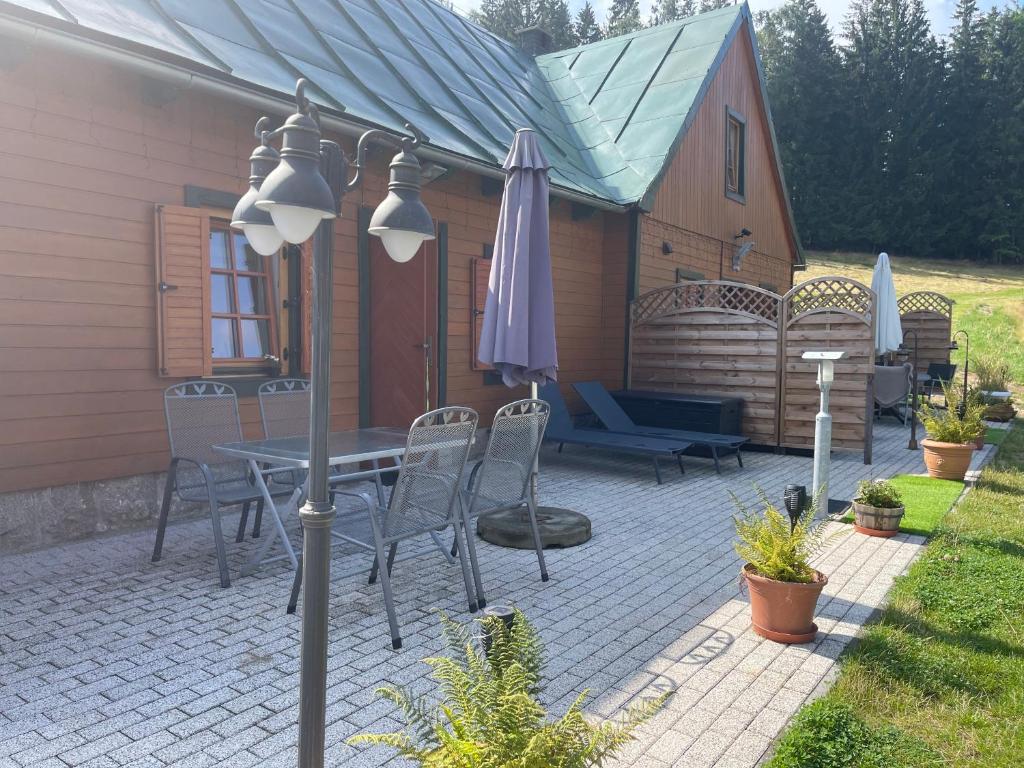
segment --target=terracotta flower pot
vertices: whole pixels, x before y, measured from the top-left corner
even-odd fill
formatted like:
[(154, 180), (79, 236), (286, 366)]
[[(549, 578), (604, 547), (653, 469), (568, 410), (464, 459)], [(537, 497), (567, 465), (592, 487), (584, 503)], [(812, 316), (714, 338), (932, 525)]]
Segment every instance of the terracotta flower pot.
[(985, 434), (983, 433), (978, 436), (975, 441), (975, 447), (978, 451), (984, 449), (985, 443)]
[(774, 580), (759, 576), (749, 564), (744, 566), (742, 576), (747, 583), (750, 599), (753, 630), (761, 636), (779, 643), (794, 644), (812, 642), (817, 634), (817, 626), (813, 621), (818, 597), (829, 579), (817, 570), (815, 581), (810, 583), (793, 583)]
[(925, 464), (930, 477), (963, 481), (969, 466), (975, 448), (973, 443), (960, 444), (940, 442), (925, 438), (921, 443), (923, 450)]
[(899, 526), (905, 511), (904, 507), (890, 508), (876, 507), (854, 501), (852, 505), (855, 519), (855, 530), (860, 533), (878, 537), (893, 537), (899, 532)]

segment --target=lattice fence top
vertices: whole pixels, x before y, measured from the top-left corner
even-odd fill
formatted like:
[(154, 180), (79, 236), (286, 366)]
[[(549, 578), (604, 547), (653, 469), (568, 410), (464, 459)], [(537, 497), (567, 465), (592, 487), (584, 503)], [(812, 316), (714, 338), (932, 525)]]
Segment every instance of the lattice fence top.
[(632, 322), (636, 324), (677, 313), (700, 310), (719, 310), (746, 315), (777, 324), (779, 316), (781, 296), (756, 286), (726, 281), (688, 281), (647, 292), (634, 301), (632, 307)]
[(939, 293), (930, 291), (918, 291), (903, 296), (898, 299), (898, 305), (901, 316), (916, 313), (934, 313), (951, 320), (953, 300)]
[(814, 311), (841, 310), (864, 316), (866, 320), (870, 319), (874, 297), (870, 287), (848, 278), (828, 276), (811, 280), (794, 287), (786, 296), (786, 301), (790, 304), (789, 317), (793, 318)]

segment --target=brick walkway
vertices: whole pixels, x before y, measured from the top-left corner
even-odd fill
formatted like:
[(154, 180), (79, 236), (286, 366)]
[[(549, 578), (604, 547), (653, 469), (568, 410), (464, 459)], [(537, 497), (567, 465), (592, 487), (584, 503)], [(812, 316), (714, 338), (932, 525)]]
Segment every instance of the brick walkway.
[[(685, 477), (669, 472), (659, 488), (648, 465), (571, 449), (542, 455), (542, 502), (585, 511), (593, 520), (594, 538), (582, 547), (547, 552), (551, 582), (540, 583), (534, 553), (480, 545), (489, 603), (516, 602), (541, 629), (549, 654), (547, 701), (558, 712), (584, 687), (592, 691), (590, 711), (612, 717), (627, 701), (671, 686), (677, 693), (617, 763), (622, 766), (754, 766), (802, 702), (832, 679), (835, 660), (920, 549), (921, 538), (903, 535), (888, 540), (843, 534), (819, 560), (831, 578), (819, 607), (817, 644), (786, 648), (760, 640), (751, 633), (745, 595), (739, 592), (732, 536), (730, 490), (752, 502), (756, 483), (777, 499), (787, 482), (810, 482), (811, 460), (801, 457), (749, 453), (743, 472), (731, 464), (717, 477), (704, 460), (690, 459)], [(283, 613), (292, 574), (279, 563), (246, 578), (236, 575), (250, 544), (230, 546), (233, 586), (218, 589), (208, 521), (172, 526), (161, 564), (149, 563), (153, 532), (126, 535), (0, 559), (0, 766), (292, 766), (296, 763), (299, 618)], [(405, 648), (391, 652), (380, 588), (366, 585), (366, 555), (336, 553), (331, 608), (327, 746), (330, 766), (376, 766), (389, 762), (387, 749), (350, 749), (343, 740), (355, 732), (396, 727), (391, 706), (374, 700), (373, 689), (384, 682), (422, 688), (426, 669), (418, 660), (439, 650), (434, 607), (467, 619), (460, 571), (427, 547), (423, 555), (396, 565), (394, 583)], [(835, 454), (831, 495), (848, 499), (859, 479), (923, 471), (919, 453), (906, 450), (906, 432), (890, 421), (876, 428), (874, 466), (864, 466), (855, 454)]]

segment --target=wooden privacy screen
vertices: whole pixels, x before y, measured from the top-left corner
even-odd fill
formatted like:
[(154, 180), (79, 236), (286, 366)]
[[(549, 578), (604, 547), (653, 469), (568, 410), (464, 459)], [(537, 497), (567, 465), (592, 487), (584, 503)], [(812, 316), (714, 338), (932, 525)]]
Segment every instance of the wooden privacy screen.
[[(905, 334), (909, 331), (914, 331), (917, 336), (917, 353), (918, 367), (925, 372), (931, 363), (948, 363), (950, 359), (949, 345), (952, 332), (952, 316), (953, 300), (939, 293), (928, 291), (918, 291), (906, 295), (898, 299), (901, 324)], [(906, 340), (906, 345), (912, 349), (914, 341), (912, 337)]]
[(744, 399), (743, 432), (758, 443), (776, 444), (780, 297), (776, 294), (750, 285), (721, 281), (683, 282), (641, 295), (631, 306), (631, 325), (629, 386), (640, 389), (740, 397)]
[(802, 360), (803, 352), (815, 350), (843, 350), (847, 354), (835, 364), (835, 378), (830, 393), (830, 411), (833, 418), (832, 445), (837, 448), (864, 449), (866, 464), (871, 461), (871, 452), (874, 358), (874, 295), (869, 286), (847, 278), (830, 276), (811, 280), (794, 287), (784, 296), (781, 334), (784, 360), (780, 381), (781, 420), (779, 445), (786, 447), (812, 447), (814, 440), (815, 419), (820, 401), (820, 391), (816, 381), (817, 363)]
[(805, 350), (844, 349), (848, 356), (836, 365), (836, 379), (832, 389), (833, 443), (838, 448), (864, 448), (866, 461), (870, 461), (871, 422), (870, 411), (873, 374), (874, 294), (865, 284), (838, 277), (824, 277), (795, 286), (785, 297), (755, 286), (725, 281), (700, 281), (680, 283), (645, 293), (631, 304), (629, 388), (741, 397), (744, 401), (743, 432), (757, 444), (800, 448), (812, 446), (819, 394), (814, 367), (799, 359)]

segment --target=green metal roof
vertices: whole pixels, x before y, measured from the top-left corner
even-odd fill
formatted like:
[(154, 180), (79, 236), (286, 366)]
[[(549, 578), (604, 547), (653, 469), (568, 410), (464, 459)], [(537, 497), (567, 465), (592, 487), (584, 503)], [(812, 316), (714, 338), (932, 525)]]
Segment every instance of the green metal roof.
[(142, 56), (176, 63), (203, 74), (250, 86), (290, 99), (299, 75), (311, 81), (306, 93), (328, 113), (359, 123), (399, 131), (410, 120), (428, 135), (431, 147), (499, 168), (516, 129), (527, 126), (537, 131), (550, 162), (553, 186), (619, 205), (641, 204), (659, 180), (742, 21), (751, 17), (747, 5), (733, 6), (624, 36), (534, 58), (432, 0), (61, 0), (0, 0), (0, 18), (36, 24)]

